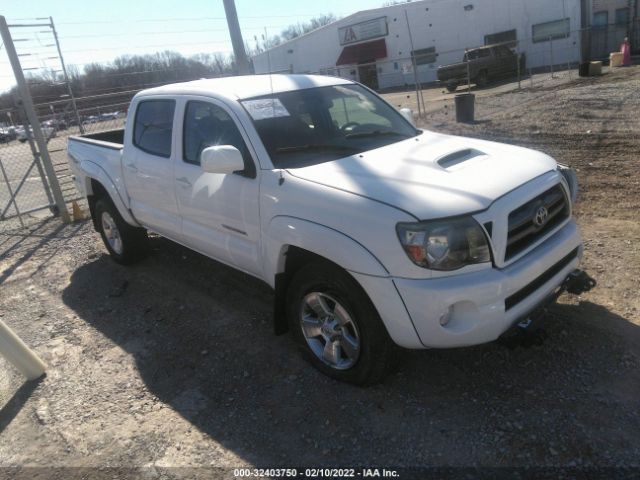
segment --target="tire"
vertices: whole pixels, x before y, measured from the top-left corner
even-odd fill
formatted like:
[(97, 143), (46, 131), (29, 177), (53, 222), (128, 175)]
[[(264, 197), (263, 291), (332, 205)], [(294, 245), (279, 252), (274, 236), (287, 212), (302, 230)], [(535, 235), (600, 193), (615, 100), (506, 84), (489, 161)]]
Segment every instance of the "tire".
[(112, 259), (120, 264), (127, 265), (134, 263), (142, 259), (146, 255), (147, 249), (147, 233), (145, 229), (131, 226), (122, 218), (117, 209), (109, 199), (101, 198), (96, 202), (94, 211), (95, 213), (99, 232), (106, 247)]
[(286, 302), (289, 327), (304, 358), (320, 371), (328, 376), (338, 380), (362, 386), (378, 383), (397, 366), (401, 350), (393, 343), (373, 304), (357, 282), (345, 271), (327, 262), (315, 261), (304, 266), (295, 273), (289, 285)]
[(482, 87), (486, 86), (489, 82), (488, 74), (486, 70), (481, 70), (483, 71), (480, 71), (477, 77), (475, 82), (478, 87)]
[(451, 82), (446, 85), (446, 88), (448, 92), (452, 93), (456, 91), (458, 87), (458, 83), (456, 82)]

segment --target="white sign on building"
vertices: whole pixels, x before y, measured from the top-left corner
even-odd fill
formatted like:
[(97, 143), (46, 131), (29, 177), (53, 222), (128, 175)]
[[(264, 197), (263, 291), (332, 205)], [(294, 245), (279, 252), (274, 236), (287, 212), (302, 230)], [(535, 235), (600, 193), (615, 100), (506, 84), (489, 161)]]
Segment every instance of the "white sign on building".
[(385, 16), (343, 27), (338, 30), (340, 42), (340, 45), (344, 45), (370, 39), (388, 35), (387, 17)]

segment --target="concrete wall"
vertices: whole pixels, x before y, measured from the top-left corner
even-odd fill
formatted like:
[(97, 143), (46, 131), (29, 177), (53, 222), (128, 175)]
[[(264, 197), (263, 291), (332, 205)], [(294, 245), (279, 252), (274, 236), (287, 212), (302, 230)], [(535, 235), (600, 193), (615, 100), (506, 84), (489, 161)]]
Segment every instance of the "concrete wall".
[[(291, 71), (295, 73), (313, 73), (334, 74), (359, 81), (358, 70), (355, 66), (337, 68), (335, 64), (343, 48), (339, 41), (338, 28), (383, 16), (387, 17), (389, 34), (385, 37), (388, 57), (377, 62), (379, 88), (385, 88), (414, 83), (410, 56), (411, 48), (405, 15), (407, 11), (415, 50), (434, 46), (438, 55), (436, 63), (418, 66), (419, 80), (426, 83), (436, 81), (437, 66), (461, 61), (465, 49), (483, 45), (485, 41), (485, 35), (516, 29), (520, 48), (527, 56), (527, 65), (535, 68), (547, 65), (553, 60), (555, 65), (579, 60), (580, 0), (424, 0), (356, 13), (315, 31), (255, 56), (253, 60), (256, 73)], [(557, 20), (569, 18), (571, 34), (568, 38), (539, 42), (532, 42), (532, 25)]]

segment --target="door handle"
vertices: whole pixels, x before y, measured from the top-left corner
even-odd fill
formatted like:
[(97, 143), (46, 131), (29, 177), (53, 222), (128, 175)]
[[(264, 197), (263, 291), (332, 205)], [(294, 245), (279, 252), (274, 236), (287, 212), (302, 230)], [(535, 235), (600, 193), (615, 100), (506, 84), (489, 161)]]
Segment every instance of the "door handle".
[(134, 164), (125, 164), (126, 168), (135, 173), (138, 173), (139, 170), (138, 169)]
[(180, 183), (185, 187), (189, 187), (192, 185), (190, 181), (185, 177), (180, 177), (182, 178), (177, 178), (176, 181)]

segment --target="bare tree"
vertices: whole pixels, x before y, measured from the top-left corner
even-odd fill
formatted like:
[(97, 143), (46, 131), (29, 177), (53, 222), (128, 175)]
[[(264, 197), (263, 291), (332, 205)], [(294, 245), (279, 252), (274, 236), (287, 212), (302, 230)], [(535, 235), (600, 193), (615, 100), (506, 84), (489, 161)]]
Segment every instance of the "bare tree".
[(285, 28), (280, 34), (283, 41), (287, 41), (298, 37), (333, 22), (337, 20), (337, 18), (333, 13), (326, 14), (311, 18), (308, 22), (293, 24)]

